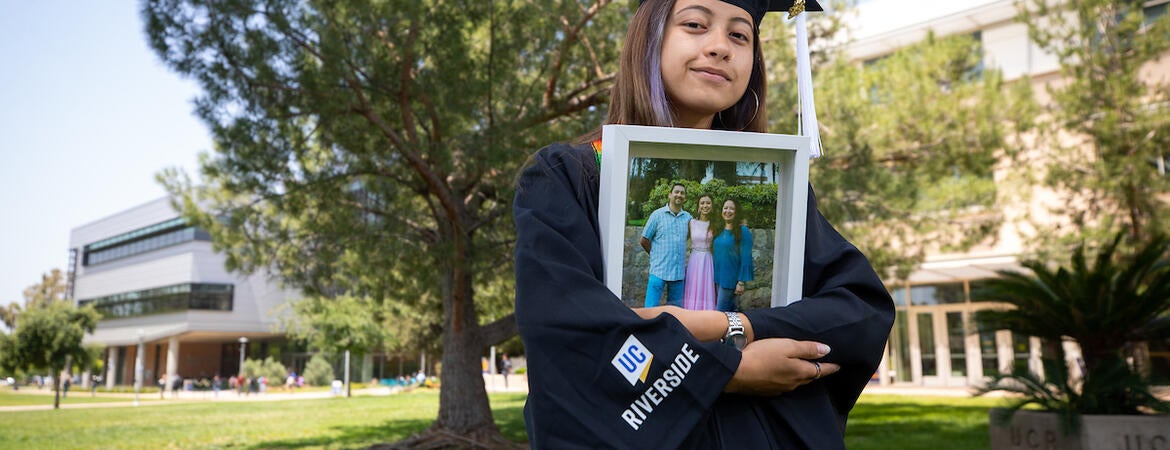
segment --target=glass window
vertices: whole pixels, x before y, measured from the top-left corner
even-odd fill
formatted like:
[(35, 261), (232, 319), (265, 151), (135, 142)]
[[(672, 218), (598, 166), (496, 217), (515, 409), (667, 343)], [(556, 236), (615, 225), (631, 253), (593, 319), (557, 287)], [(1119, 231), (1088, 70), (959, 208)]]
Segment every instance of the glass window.
[(1000, 370), (998, 360), (998, 349), (996, 341), (996, 331), (980, 326), (979, 333), (980, 351), (982, 363), (983, 376), (995, 376), (1000, 374)]
[(107, 318), (128, 317), (192, 309), (201, 310), (210, 310), (231, 311), (232, 307), (233, 286), (224, 284), (182, 284), (118, 294), (100, 298), (80, 300), (80, 304), (93, 304)]
[(1145, 7), (1143, 11), (1144, 15), (1144, 24), (1147, 26), (1151, 25), (1156, 21), (1166, 15), (1169, 3), (1163, 3)]
[(951, 375), (955, 377), (966, 377), (967, 373), (966, 361), (965, 344), (966, 331), (962, 312), (948, 312), (946, 315), (948, 339), (948, 346), (950, 355), (951, 371)]
[(921, 285), (911, 287), (910, 294), (910, 300), (912, 304), (917, 306), (947, 304), (960, 304), (965, 302), (965, 295), (962, 283), (949, 283), (951, 284), (929, 285)]
[(986, 302), (987, 300), (981, 297), (981, 290), (986, 289), (987, 280), (986, 279), (982, 280), (977, 280), (969, 281), (970, 293), (970, 298), (971, 302)]
[(900, 382), (908, 382), (912, 381), (909, 341), (909, 320), (908, 313), (904, 310), (897, 311), (893, 329), (890, 336), (889, 345), (891, 352), (891, 368), (894, 372), (894, 380)]
[(1163, 385), (1170, 384), (1170, 338), (1166, 339), (1149, 341), (1148, 345), (1150, 360), (1150, 382), (1157, 385)]
[(1028, 336), (1013, 332), (1012, 335), (1013, 361), (1013, 370), (1028, 372), (1028, 361), (1030, 357), (1030, 348)]
[(922, 371), (922, 376), (933, 376), (937, 375), (937, 367), (935, 345), (935, 341), (933, 333), (933, 322), (931, 313), (919, 313), (917, 318), (919, 342), (921, 355)]
[(906, 288), (898, 288), (893, 290), (891, 294), (893, 298), (894, 302), (896, 306), (908, 306), (908, 301), (907, 297), (908, 293)]

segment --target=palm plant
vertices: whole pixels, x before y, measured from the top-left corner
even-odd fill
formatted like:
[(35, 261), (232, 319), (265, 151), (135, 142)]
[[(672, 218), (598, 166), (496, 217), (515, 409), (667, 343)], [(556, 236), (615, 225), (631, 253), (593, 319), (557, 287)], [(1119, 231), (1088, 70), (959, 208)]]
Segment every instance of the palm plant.
[(1085, 243), (1075, 249), (1068, 267), (1051, 268), (1042, 261), (1030, 260), (1022, 264), (1033, 273), (1001, 271), (998, 278), (988, 281), (972, 295), (982, 300), (1006, 303), (1014, 308), (978, 311), (974, 319), (987, 329), (1008, 329), (1026, 335), (1037, 336), (1055, 344), (1070, 338), (1081, 347), (1080, 380), (1070, 377), (1061, 346), (1054, 345), (1055, 357), (1044, 360), (1045, 378), (1023, 370), (995, 377), (977, 392), (1006, 391), (1022, 394), (998, 419), (1007, 421), (1018, 408), (1033, 404), (1060, 414), (1062, 426), (1067, 433), (1076, 430), (1080, 414), (1140, 414), (1144, 412), (1170, 412), (1170, 405), (1150, 393), (1148, 380), (1136, 372), (1124, 359), (1127, 343), (1170, 337), (1170, 237), (1157, 236), (1128, 256), (1118, 251), (1124, 235), (1119, 233), (1111, 242), (1103, 246), (1090, 261)]

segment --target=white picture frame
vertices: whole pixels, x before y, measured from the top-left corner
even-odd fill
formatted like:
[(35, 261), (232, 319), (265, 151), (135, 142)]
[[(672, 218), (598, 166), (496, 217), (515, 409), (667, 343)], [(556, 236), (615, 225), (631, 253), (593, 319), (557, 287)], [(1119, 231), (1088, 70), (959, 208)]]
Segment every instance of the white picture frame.
[(660, 158), (685, 160), (775, 163), (778, 168), (776, 179), (777, 197), (771, 285), (771, 306), (784, 306), (802, 299), (802, 288), (807, 208), (810, 138), (802, 136), (713, 130), (625, 125), (607, 125), (603, 127), (600, 179), (599, 219), (606, 286), (618, 297), (622, 298), (623, 262), (626, 250), (627, 202), (632, 161), (636, 158)]

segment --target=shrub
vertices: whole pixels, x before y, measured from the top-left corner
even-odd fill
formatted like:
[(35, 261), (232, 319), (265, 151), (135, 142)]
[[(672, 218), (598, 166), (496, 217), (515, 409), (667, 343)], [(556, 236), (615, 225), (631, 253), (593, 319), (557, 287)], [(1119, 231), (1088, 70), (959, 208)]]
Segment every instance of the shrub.
[[(702, 185), (696, 181), (659, 179), (646, 201), (637, 206), (643, 217), (648, 217), (655, 210), (667, 204), (669, 194), (675, 182), (681, 182), (687, 189), (687, 197), (682, 209), (689, 212), (694, 217), (698, 218), (698, 200), (704, 194), (711, 194), (713, 201), (712, 218), (719, 215), (724, 201), (729, 198), (736, 200), (742, 210), (738, 212), (739, 218), (745, 221), (750, 228), (775, 228), (777, 184), (749, 184), (729, 186), (723, 180), (715, 178)], [(630, 220), (628, 225), (644, 224), (645, 220)]]
[(318, 353), (311, 358), (306, 367), (303, 375), (306, 383), (313, 386), (328, 386), (334, 378), (334, 374), (332, 366), (323, 355)]
[(288, 373), (288, 371), (284, 365), (273, 358), (270, 356), (263, 361), (261, 374), (267, 378), (269, 385), (279, 385), (283, 383)]

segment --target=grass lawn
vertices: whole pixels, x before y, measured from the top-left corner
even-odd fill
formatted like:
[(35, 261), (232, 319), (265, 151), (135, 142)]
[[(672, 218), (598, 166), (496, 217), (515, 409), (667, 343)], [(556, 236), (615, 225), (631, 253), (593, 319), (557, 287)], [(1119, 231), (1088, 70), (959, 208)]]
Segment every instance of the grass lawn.
[[(211, 448), (363, 448), (376, 443), (399, 440), (421, 431), (432, 423), (438, 408), (437, 390), (386, 397), (377, 396), (279, 401), (160, 403), (139, 407), (11, 412), (0, 412), (0, 448), (42, 449), (77, 448), (179, 448), (188, 449)], [(492, 404), (497, 422), (507, 438), (519, 441), (525, 440), (522, 412), (525, 396), (521, 394), (492, 395)]]
[[(43, 405), (51, 406), (53, 402), (53, 392), (49, 390), (42, 391), (30, 388), (25, 388), (19, 391), (13, 392), (9, 386), (0, 390), (0, 407), (7, 406)], [(100, 394), (92, 398), (88, 390), (71, 390), (68, 396), (61, 398), (61, 405), (89, 403), (128, 402), (132, 401), (133, 397), (119, 396), (104, 396)], [(140, 401), (158, 400), (158, 393), (152, 395), (140, 395)]]
[(872, 449), (935, 450), (942, 448), (949, 450), (986, 450), (990, 445), (988, 419), (988, 409), (1004, 405), (1005, 401), (1000, 398), (964, 398), (887, 395), (863, 395), (852, 412), (848, 421), (846, 443), (850, 450), (867, 450)]
[[(280, 401), (157, 403), (139, 407), (12, 412), (0, 412), (0, 448), (237, 448), (246, 449), (275, 448), (363, 448), (372, 444), (398, 440), (426, 429), (437, 415), (438, 399), (437, 391), (423, 391), (387, 397), (375, 396)], [(943, 445), (948, 450), (987, 449), (987, 409), (1000, 403), (998, 399), (982, 399), (863, 395), (849, 422), (847, 444), (849, 449), (936, 449)], [(525, 399), (524, 394), (500, 394), (490, 396), (496, 421), (507, 438), (521, 442), (525, 440), (522, 410)]]

